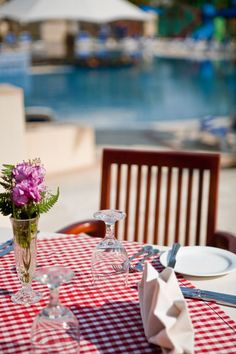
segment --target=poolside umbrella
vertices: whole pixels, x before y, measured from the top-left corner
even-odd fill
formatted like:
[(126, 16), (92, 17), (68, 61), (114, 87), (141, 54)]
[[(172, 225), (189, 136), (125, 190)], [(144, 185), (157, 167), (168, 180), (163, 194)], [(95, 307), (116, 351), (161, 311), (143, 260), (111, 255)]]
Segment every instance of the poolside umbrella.
[(144, 21), (149, 19), (149, 15), (134, 5), (125, 0), (13, 0), (8, 3), (0, 7), (0, 18), (7, 18), (27, 23), (49, 20), (75, 20), (96, 23), (102, 23), (120, 20), (133, 20)]

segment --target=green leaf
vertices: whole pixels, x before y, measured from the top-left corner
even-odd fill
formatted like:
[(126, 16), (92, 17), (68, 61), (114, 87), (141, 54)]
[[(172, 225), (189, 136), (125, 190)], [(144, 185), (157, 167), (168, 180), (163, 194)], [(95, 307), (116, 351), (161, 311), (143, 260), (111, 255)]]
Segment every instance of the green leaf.
[(11, 176), (12, 175), (12, 171), (14, 167), (14, 165), (11, 165), (3, 164), (2, 174), (7, 176)]
[(38, 204), (38, 210), (40, 214), (48, 212), (58, 200), (59, 196), (59, 188), (57, 188), (57, 192), (56, 194), (52, 194), (47, 198), (42, 201)]
[(2, 174), (0, 178), (0, 184), (6, 191), (11, 190), (12, 184), (12, 170), (14, 166), (12, 165), (2, 165), (4, 166), (1, 172), (2, 172)]
[(2, 165), (6, 168), (13, 169), (14, 167), (14, 165), (10, 164), (4, 164)]
[(4, 189), (9, 190), (11, 189), (11, 184), (10, 184), (6, 182), (1, 182), (0, 180), (0, 184)]
[(0, 212), (5, 216), (12, 214), (12, 206), (10, 193), (0, 193)]

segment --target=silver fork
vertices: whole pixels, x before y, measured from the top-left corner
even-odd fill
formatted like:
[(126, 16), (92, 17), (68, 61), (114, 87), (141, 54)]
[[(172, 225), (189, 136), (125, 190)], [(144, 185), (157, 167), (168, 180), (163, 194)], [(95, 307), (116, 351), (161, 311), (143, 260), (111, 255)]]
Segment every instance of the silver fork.
[(144, 253), (149, 253), (153, 251), (153, 247), (150, 245), (146, 245), (144, 246), (137, 252), (132, 256), (128, 258), (129, 262), (130, 262), (137, 257), (143, 254)]
[(160, 250), (158, 249), (153, 249), (153, 251), (144, 256), (135, 266), (131, 267), (131, 271), (139, 271), (139, 272), (143, 270), (143, 266), (145, 261), (146, 260), (151, 257), (156, 255), (156, 254), (160, 253)]
[[(132, 270), (131, 261), (137, 257), (145, 253), (149, 254), (148, 255), (153, 252), (153, 247), (150, 245), (145, 245), (137, 252), (133, 255), (128, 258), (129, 270), (133, 271)], [(125, 263), (124, 261), (122, 265), (117, 265), (113, 264), (112, 266), (115, 271), (117, 272), (124, 271), (126, 270)]]

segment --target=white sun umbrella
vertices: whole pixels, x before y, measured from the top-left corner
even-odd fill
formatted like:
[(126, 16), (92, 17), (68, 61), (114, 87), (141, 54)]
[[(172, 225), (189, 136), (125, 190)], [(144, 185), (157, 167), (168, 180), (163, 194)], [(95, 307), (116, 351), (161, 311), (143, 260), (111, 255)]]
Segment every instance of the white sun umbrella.
[(133, 20), (144, 21), (149, 19), (149, 15), (136, 6), (125, 0), (13, 0), (8, 3), (0, 7), (0, 17), (5, 17), (26, 23), (50, 20), (59, 20), (63, 19), (68, 20), (75, 20), (96, 23), (102, 23), (120, 20)]

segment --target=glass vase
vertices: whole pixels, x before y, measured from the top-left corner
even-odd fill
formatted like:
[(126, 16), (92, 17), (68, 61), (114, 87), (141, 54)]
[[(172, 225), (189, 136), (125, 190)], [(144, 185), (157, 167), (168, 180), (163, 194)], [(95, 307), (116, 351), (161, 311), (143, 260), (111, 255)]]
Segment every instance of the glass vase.
[(11, 218), (12, 228), (13, 228), (14, 250), (17, 274), (19, 279), (21, 283), (21, 289), (17, 293), (13, 294), (11, 298), (14, 303), (28, 305), (38, 302), (42, 298), (42, 294), (38, 291), (34, 291), (32, 288), (32, 281), (35, 271), (36, 267), (37, 245), (37, 241), (38, 223), (39, 217), (23, 220), (19, 219)]

